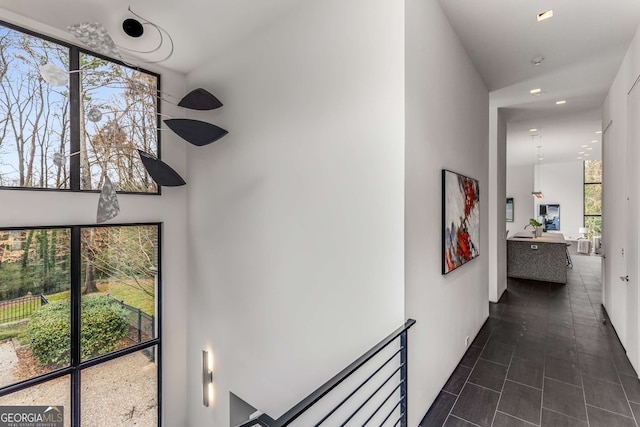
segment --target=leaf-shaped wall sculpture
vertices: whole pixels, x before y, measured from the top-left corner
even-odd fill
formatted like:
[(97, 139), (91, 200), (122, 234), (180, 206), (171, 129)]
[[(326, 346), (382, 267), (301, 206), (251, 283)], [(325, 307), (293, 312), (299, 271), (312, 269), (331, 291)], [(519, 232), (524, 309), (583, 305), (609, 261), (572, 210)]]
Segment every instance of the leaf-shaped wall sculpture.
[(109, 178), (106, 176), (100, 195), (97, 212), (97, 223), (101, 223), (113, 218), (119, 214), (120, 210), (117, 194), (115, 188)]
[(186, 184), (183, 178), (174, 170), (168, 165), (159, 159), (141, 150), (137, 150), (144, 166), (149, 174), (156, 183), (161, 186), (181, 186)]
[(171, 130), (188, 142), (197, 146), (202, 146), (207, 145), (225, 136), (228, 132), (222, 128), (206, 122), (190, 119), (168, 119), (164, 121)]
[(183, 97), (177, 105), (181, 107), (196, 110), (212, 110), (224, 106), (214, 95), (202, 88), (198, 88), (193, 90)]
[(69, 77), (68, 72), (66, 72), (59, 67), (51, 63), (47, 63), (40, 67), (39, 71), (41, 76), (45, 82), (52, 86), (66, 86)]
[(96, 52), (118, 59), (122, 59), (120, 51), (104, 26), (97, 22), (82, 22), (84, 23), (75, 24), (67, 27), (68, 31), (76, 38), (86, 45), (90, 49)]

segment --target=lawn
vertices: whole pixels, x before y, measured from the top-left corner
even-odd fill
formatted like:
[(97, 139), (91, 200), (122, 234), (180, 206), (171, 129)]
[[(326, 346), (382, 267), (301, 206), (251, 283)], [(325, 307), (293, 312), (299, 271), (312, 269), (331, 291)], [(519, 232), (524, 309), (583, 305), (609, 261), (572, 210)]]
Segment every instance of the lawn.
[[(153, 290), (153, 282), (148, 280), (139, 282), (141, 285), (121, 281), (105, 282), (98, 282), (99, 293), (105, 294), (109, 294), (113, 297), (133, 307), (139, 308), (144, 312), (150, 315), (155, 315), (155, 300), (153, 296), (146, 293), (143, 289)], [(7, 322), (24, 318), (28, 318), (31, 312), (40, 308), (39, 301), (33, 302), (23, 302), (5, 306), (0, 305), (0, 321), (7, 318)], [(69, 299), (71, 291), (67, 291), (46, 295), (47, 301), (52, 302)], [(0, 340), (2, 337), (2, 331), (0, 331)]]
[[(136, 284), (122, 281), (114, 281), (112, 282), (98, 282), (97, 286), (100, 293), (109, 294), (118, 300), (122, 301), (126, 304), (140, 309), (144, 312), (150, 315), (155, 315), (155, 301), (153, 296), (149, 295)], [(59, 293), (45, 296), (51, 302), (69, 298), (69, 291)], [(149, 280), (145, 281), (141, 281), (142, 285), (145, 289), (153, 290), (153, 282)]]

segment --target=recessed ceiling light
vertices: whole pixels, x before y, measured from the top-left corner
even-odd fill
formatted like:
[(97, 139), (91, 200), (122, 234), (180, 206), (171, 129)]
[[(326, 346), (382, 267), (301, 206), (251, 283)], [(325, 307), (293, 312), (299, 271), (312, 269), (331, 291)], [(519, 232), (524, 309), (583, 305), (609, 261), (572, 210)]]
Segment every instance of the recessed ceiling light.
[(592, 140), (591, 143), (596, 143), (599, 141), (595, 140)]
[(594, 148), (591, 147), (587, 148), (587, 151), (594, 150), (592, 149)]
[(558, 100), (560, 101), (556, 101), (556, 105), (562, 105), (567, 103), (567, 101), (565, 100)]
[(585, 144), (586, 145), (581, 145), (582, 148), (585, 148), (589, 146)]
[(582, 152), (579, 152), (579, 154), (584, 154), (584, 151), (580, 151)]
[(532, 128), (528, 130), (531, 132), (536, 132), (539, 130), (536, 128)]
[(553, 10), (547, 10), (547, 11), (537, 14), (537, 21), (539, 22), (553, 17)]
[(539, 157), (539, 158), (537, 159), (541, 161), (545, 159), (543, 157)]
[(537, 88), (530, 90), (530, 94), (540, 94), (542, 92), (541, 88)]
[(580, 157), (577, 157), (578, 160), (582, 160), (584, 158)]
[(600, 130), (595, 132), (597, 134), (602, 134), (602, 131)]
[(586, 157), (591, 156), (589, 155), (591, 154), (587, 153), (583, 155)]

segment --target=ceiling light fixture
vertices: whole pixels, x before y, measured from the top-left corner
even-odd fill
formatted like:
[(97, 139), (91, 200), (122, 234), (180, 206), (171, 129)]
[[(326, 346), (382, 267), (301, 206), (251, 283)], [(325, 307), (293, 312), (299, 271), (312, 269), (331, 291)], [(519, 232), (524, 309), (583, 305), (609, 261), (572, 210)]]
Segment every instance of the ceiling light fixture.
[(540, 22), (553, 17), (553, 10), (548, 10), (537, 14), (537, 21)]
[(563, 105), (567, 103), (567, 101), (565, 100), (558, 100), (560, 101), (556, 101), (556, 105)]
[(528, 130), (531, 132), (536, 132), (539, 130), (536, 128), (532, 128)]
[(530, 89), (530, 94), (536, 95), (534, 94), (540, 94), (542, 92), (541, 88), (536, 88), (531, 90)]
[(597, 134), (602, 134), (602, 131), (600, 130), (595, 132)]
[(582, 148), (585, 148), (589, 146), (585, 144), (586, 145), (581, 145)]
[(582, 160), (584, 158), (582, 157), (577, 157), (578, 160)]
[(595, 140), (592, 140), (591, 143), (596, 143), (599, 141)]
[(588, 147), (587, 150), (588, 151), (593, 150), (593, 148), (592, 147)]

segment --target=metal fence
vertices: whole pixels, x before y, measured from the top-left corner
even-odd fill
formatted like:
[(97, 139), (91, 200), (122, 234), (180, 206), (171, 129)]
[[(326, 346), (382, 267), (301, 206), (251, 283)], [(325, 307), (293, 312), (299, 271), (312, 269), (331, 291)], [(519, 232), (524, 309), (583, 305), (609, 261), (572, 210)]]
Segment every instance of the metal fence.
[(48, 304), (48, 299), (42, 294), (37, 295), (30, 295), (0, 302), (0, 324), (2, 324), (22, 320), (30, 317), (32, 313), (44, 305)]
[(128, 337), (136, 343), (148, 341), (155, 338), (155, 317), (146, 313), (139, 308), (131, 306), (109, 295), (112, 298), (120, 304), (128, 313), (128, 318), (129, 328)]

